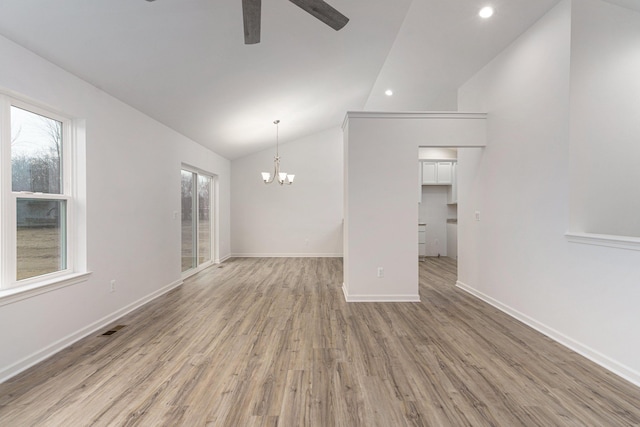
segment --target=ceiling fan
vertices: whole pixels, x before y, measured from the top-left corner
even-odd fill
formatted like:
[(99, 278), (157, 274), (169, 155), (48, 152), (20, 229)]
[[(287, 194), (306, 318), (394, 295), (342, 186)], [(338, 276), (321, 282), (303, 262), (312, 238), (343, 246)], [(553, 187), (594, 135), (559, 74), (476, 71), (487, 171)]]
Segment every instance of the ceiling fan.
[[(344, 27), (348, 23), (349, 19), (323, 0), (290, 0), (290, 1), (332, 28), (337, 31)], [(242, 0), (245, 44), (255, 44), (260, 42), (261, 14), (261, 0)]]

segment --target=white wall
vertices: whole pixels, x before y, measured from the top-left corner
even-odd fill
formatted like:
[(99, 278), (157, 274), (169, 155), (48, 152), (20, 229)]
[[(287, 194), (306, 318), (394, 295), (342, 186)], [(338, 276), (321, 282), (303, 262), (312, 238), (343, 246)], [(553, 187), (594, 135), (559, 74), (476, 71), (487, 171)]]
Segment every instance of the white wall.
[[(488, 143), (484, 150), (459, 150), (459, 285), (572, 348), (640, 385), (640, 336), (634, 331), (640, 322), (639, 300), (640, 252), (571, 243), (563, 237), (569, 226), (570, 159), (570, 115), (573, 111), (570, 97), (571, 1), (565, 0), (539, 21), (459, 90), (460, 109), (484, 110), (488, 112)], [(586, 7), (591, 18), (598, 14), (592, 2), (573, 2), (575, 13), (573, 27), (587, 24), (582, 13)], [(476, 209), (481, 213), (480, 221), (473, 220)], [(590, 60), (601, 61), (596, 51)]]
[(640, 237), (640, 169), (637, 164), (640, 157), (640, 122), (638, 112), (640, 108), (640, 13), (595, 0), (584, 0), (584, 4), (576, 4), (573, 9), (571, 65), (571, 151), (572, 181), (571, 228), (575, 231), (591, 233)]
[[(334, 128), (299, 140), (281, 145), (279, 150), (281, 170), (296, 175), (293, 185), (263, 184), (260, 172), (273, 172), (273, 161), (276, 147), (231, 161), (231, 218), (232, 241), (231, 249), (234, 256), (342, 256), (343, 194), (343, 155), (342, 132), (340, 128)], [(280, 125), (281, 135), (286, 131), (286, 123)]]
[(446, 227), (447, 231), (447, 236), (446, 234), (447, 242), (447, 256), (454, 259), (457, 259), (457, 223), (447, 223)]
[[(182, 161), (219, 176), (219, 212), (220, 256), (224, 258), (230, 254), (229, 200), (230, 165), (228, 161), (6, 39), (0, 37), (0, 56), (4, 65), (0, 69), (0, 88), (51, 107), (70, 116), (86, 120), (87, 262), (91, 275), (87, 281), (20, 301), (0, 306), (0, 341), (3, 345), (0, 354), (0, 380), (8, 377), (111, 321), (140, 304), (180, 283), (180, 219), (173, 219), (173, 211), (180, 211), (180, 169)], [(109, 293), (109, 282), (116, 279), (116, 292)]]
[[(420, 145), (459, 146), (485, 146), (485, 116), (481, 114), (451, 113), (367, 113), (349, 112), (344, 125), (345, 137), (345, 198), (344, 291), (347, 301), (418, 301), (418, 208), (417, 204), (418, 176), (418, 149)], [(378, 270), (382, 266), (385, 277), (378, 277)]]

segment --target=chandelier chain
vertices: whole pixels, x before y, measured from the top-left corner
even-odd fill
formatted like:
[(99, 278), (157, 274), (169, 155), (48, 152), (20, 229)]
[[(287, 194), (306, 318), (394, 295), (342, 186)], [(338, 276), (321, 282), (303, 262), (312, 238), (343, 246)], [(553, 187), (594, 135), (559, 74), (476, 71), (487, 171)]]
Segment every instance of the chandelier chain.
[(276, 157), (279, 157), (279, 124), (280, 120), (275, 120), (274, 123), (276, 126)]

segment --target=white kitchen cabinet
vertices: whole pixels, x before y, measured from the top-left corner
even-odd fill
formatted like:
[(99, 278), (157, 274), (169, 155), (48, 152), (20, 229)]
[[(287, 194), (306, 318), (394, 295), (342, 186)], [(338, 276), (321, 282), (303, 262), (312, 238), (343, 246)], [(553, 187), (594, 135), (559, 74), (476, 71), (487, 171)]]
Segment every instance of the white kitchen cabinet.
[(437, 184), (437, 162), (422, 162), (422, 184), (424, 185), (433, 184)]
[(452, 174), (453, 162), (437, 162), (437, 184), (452, 184)]
[(422, 161), (422, 185), (450, 185), (452, 182), (452, 169), (455, 162), (449, 161)]

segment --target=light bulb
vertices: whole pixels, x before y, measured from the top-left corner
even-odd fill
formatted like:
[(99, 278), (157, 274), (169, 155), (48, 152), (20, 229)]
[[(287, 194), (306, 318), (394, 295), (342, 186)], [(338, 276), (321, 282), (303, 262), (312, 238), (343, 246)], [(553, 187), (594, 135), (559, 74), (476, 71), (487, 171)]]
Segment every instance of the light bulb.
[(485, 19), (490, 17), (494, 14), (494, 10), (492, 7), (488, 6), (484, 7), (479, 11), (479, 16)]

